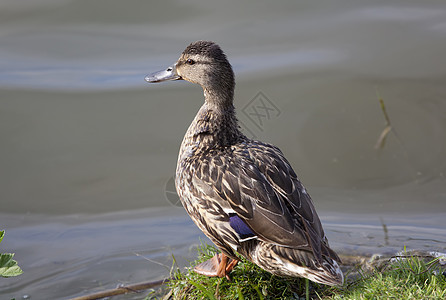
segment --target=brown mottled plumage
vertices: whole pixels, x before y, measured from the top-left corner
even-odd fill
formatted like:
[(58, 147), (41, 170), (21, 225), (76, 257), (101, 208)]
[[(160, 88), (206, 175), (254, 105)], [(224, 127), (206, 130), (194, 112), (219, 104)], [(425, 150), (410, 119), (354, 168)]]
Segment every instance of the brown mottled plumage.
[(232, 68), (223, 52), (216, 43), (205, 41), (199, 41), (189, 45), (174, 65), (165, 70), (146, 77), (147, 82), (182, 79), (201, 85), (204, 90), (205, 102), (198, 112), (184, 137), (179, 154), (176, 175), (176, 183), (177, 191), (186, 210), (196, 224), (221, 250), (222, 254), (196, 267), (197, 272), (211, 276), (227, 276), (238, 261), (235, 251), (267, 271), (280, 276), (305, 277), (316, 282), (331, 285), (343, 284), (343, 275), (337, 263), (339, 258), (334, 251), (330, 249), (321, 224), (311, 199), (287, 160), (278, 148), (270, 144), (248, 139), (239, 129), (233, 103), (233, 98), (235, 82)]

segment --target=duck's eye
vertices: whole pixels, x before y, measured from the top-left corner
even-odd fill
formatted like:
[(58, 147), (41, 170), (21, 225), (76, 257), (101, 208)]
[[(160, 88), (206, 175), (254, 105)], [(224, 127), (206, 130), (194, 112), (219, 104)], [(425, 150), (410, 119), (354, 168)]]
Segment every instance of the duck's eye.
[(195, 64), (195, 61), (192, 59), (187, 59), (186, 62), (187, 64), (191, 65)]

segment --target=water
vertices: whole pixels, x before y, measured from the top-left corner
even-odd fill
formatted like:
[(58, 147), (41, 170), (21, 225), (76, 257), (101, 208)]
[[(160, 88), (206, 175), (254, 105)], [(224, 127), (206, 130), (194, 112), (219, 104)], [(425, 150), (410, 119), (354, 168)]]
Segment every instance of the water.
[[(433, 1), (418, 2), (414, 1), (374, 2), (366, 1), (284, 2), (280, 4), (256, 1), (208, 4), (204, 0), (187, 3), (168, 1), (154, 3), (137, 1), (65, 1), (37, 0), (30, 2), (3, 0), (0, 5), (0, 228), (7, 229), (0, 251), (13, 253), (25, 273), (17, 278), (0, 279), (0, 298), (64, 299), (128, 283), (164, 278), (169, 274), (173, 253), (181, 267), (195, 257), (194, 248), (203, 236), (176, 202), (172, 184), (178, 150), (183, 134), (203, 101), (201, 88), (185, 82), (149, 85), (143, 81), (144, 75), (172, 64), (188, 43), (200, 39), (216, 40), (225, 50), (236, 72), (236, 107), (245, 134), (279, 145), (312, 195), (332, 246), (341, 253), (354, 254), (393, 253), (406, 246), (413, 249), (444, 251), (446, 247), (444, 220), (446, 216), (446, 69), (443, 59), (446, 48), (446, 5)], [(386, 123), (377, 99), (377, 93), (383, 98), (394, 129), (388, 136), (384, 149), (378, 151), (373, 148)], [(253, 115), (253, 108), (262, 105), (272, 108), (271, 115), (262, 117)], [(122, 297), (140, 299), (142, 295)]]

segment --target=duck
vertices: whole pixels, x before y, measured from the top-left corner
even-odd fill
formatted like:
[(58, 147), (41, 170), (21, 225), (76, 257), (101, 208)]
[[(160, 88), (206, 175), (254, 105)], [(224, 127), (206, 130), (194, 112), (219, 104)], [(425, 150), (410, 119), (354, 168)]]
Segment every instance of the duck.
[(242, 256), (272, 274), (283, 277), (303, 277), (317, 283), (328, 285), (342, 285), (344, 280), (339, 256), (331, 249), (310, 195), (301, 182), (287, 159), (279, 148), (267, 143), (251, 139), (244, 135), (239, 127), (234, 104), (235, 77), (232, 67), (220, 46), (211, 41), (197, 41), (188, 45), (174, 64), (163, 70), (146, 76), (145, 81), (152, 83), (175, 80), (185, 80), (201, 86), (204, 92), (204, 102), (187, 130), (180, 147), (176, 169), (175, 182), (177, 192), (183, 206), (193, 221), (221, 252), (207, 261), (195, 266), (194, 271), (200, 274), (212, 277), (225, 277), (230, 280), (229, 275)]

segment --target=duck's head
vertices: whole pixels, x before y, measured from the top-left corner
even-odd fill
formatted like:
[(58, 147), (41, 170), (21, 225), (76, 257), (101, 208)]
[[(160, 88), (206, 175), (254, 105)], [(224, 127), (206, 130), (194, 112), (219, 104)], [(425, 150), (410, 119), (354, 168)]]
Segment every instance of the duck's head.
[(150, 83), (160, 82), (170, 80), (177, 80), (181, 79), (201, 85), (207, 94), (223, 99), (232, 101), (234, 86), (234, 74), (232, 68), (225, 55), (218, 45), (210, 41), (198, 41), (191, 44), (185, 49), (176, 63), (164, 70), (146, 76), (145, 80)]

